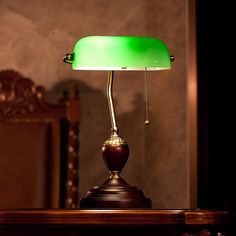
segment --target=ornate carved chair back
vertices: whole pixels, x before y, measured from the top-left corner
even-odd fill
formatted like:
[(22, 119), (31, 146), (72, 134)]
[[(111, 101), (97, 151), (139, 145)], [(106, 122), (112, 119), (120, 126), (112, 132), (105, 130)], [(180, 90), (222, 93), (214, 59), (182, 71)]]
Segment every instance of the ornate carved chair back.
[(31, 79), (25, 78), (17, 72), (8, 70), (10, 71), (0, 71), (0, 208), (58, 208), (60, 207), (73, 208), (77, 207), (78, 197), (78, 153), (79, 145), (78, 141), (79, 123), (80, 118), (78, 92), (75, 90), (69, 98), (61, 100), (60, 105), (50, 105), (44, 99), (44, 87), (36, 86)]

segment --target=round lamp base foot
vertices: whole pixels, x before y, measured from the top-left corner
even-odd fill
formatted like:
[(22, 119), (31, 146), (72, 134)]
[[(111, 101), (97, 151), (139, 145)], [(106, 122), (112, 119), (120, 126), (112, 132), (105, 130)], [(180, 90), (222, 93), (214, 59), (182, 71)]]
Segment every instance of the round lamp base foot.
[(135, 208), (151, 208), (151, 200), (145, 197), (142, 191), (137, 188), (138, 187), (131, 186), (125, 182), (125, 180), (119, 177), (117, 178), (113, 176), (108, 179), (99, 187), (95, 187), (89, 191), (88, 191), (86, 196), (80, 200), (80, 208), (95, 209), (111, 209), (118, 208), (116, 209)]

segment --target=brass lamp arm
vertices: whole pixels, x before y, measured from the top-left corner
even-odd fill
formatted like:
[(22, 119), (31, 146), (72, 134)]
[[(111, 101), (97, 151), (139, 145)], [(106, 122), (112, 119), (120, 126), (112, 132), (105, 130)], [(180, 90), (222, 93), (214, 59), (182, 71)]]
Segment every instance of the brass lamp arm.
[(112, 127), (111, 131), (113, 132), (111, 133), (117, 134), (118, 132), (118, 128), (116, 124), (115, 109), (114, 110), (113, 100), (112, 91), (113, 83), (114, 71), (108, 71), (108, 75), (107, 88), (107, 96), (109, 109), (111, 122)]

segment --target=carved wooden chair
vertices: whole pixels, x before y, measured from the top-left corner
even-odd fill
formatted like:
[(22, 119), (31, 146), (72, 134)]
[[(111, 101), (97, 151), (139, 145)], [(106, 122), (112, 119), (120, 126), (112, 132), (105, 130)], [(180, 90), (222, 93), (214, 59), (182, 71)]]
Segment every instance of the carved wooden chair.
[(8, 71), (0, 71), (0, 209), (13, 208), (57, 208), (62, 207), (73, 208), (77, 207), (78, 195), (78, 139), (79, 113), (79, 102), (76, 90), (72, 97), (62, 100), (60, 105), (49, 105), (44, 99), (44, 91), (42, 87), (37, 86), (29, 79), (25, 78), (18, 73), (10, 70)]

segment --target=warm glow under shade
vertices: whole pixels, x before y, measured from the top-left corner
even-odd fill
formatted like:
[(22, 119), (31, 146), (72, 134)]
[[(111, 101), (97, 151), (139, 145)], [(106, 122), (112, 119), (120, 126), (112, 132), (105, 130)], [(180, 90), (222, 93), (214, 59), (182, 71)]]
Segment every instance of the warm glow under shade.
[(71, 62), (74, 70), (146, 70), (160, 70), (169, 69), (171, 66), (170, 57), (168, 49), (164, 43), (161, 40), (149, 37), (123, 36), (89, 36), (81, 39), (77, 42), (74, 48), (74, 52), (73, 59)]

